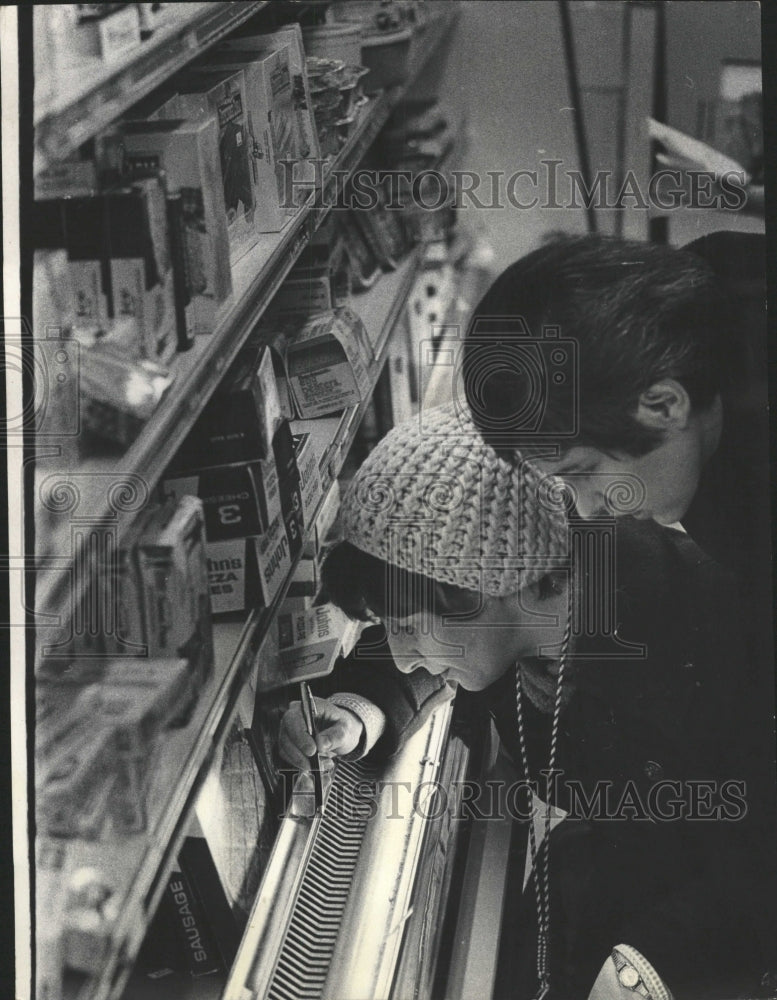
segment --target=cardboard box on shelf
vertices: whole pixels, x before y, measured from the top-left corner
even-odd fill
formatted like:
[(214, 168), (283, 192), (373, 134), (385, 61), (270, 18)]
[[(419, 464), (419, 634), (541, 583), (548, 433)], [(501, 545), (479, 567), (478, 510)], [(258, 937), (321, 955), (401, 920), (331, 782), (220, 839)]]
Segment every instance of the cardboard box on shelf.
[(321, 156), (307, 74), (302, 32), (300, 24), (292, 24), (267, 34), (254, 35), (249, 28), (244, 35), (240, 30), (221, 44), (223, 49), (260, 54), (267, 49), (274, 50), (288, 45), (288, 56), (292, 79), (292, 96), (297, 137), (296, 144), (300, 158), (299, 169), (294, 169), (295, 183), (299, 183), (301, 201), (303, 185), (315, 184), (317, 164)]
[[(71, 157), (51, 164), (37, 174), (34, 179), (34, 187), (35, 209), (46, 209), (49, 202), (54, 202), (58, 211), (61, 212), (63, 199), (79, 197), (96, 197), (100, 192), (100, 185), (97, 173), (97, 165), (95, 159), (80, 159)], [(36, 247), (49, 246), (48, 242), (41, 242), (39, 231), (35, 228)], [(41, 222), (36, 217), (36, 226)], [(63, 246), (64, 242), (56, 245)]]
[[(199, 497), (204, 507), (206, 537), (209, 542), (258, 535), (264, 532), (277, 515), (302, 510), (292, 434), (288, 422), (282, 419), (277, 425), (272, 437), (271, 454), (267, 459), (202, 466), (202, 453), (207, 447), (188, 448), (182, 459), (178, 457), (173, 464), (174, 471), (163, 480), (163, 490), (168, 496), (180, 497), (191, 495)], [(199, 456), (199, 467), (186, 468), (187, 458), (196, 461)]]
[(343, 309), (333, 313), (313, 318), (302, 326), (287, 343), (285, 363), (289, 382), (299, 414), (304, 418), (322, 416), (360, 402), (369, 391), (370, 381), (362, 338), (356, 334), (349, 316), (342, 316)]
[(187, 351), (193, 346), (196, 333), (196, 322), (193, 303), (193, 295), (188, 276), (186, 227), (184, 211), (184, 200), (180, 190), (168, 194), (167, 201), (168, 226), (170, 237), (170, 248), (173, 276), (173, 283), (177, 347), (179, 351)]
[(177, 96), (171, 101), (168, 111), (191, 121), (215, 118), (218, 128), (218, 144), (220, 168), (231, 260), (237, 260), (256, 243), (257, 231), (254, 227), (256, 202), (250, 162), (250, 140), (247, 118), (245, 76), (244, 71), (220, 71), (190, 70), (176, 77)]
[[(306, 530), (312, 527), (314, 515), (323, 494), (320, 472), (320, 461), (321, 457), (317, 439), (312, 431), (298, 429), (296, 433), (292, 430), (294, 440), (296, 463), (299, 472), (302, 507), (302, 516), (303, 526)], [(293, 422), (298, 425), (304, 422)], [(311, 421), (304, 424), (314, 423)]]
[(312, 600), (317, 595), (319, 588), (319, 580), (318, 565), (315, 559), (301, 558), (298, 563), (292, 576), (287, 593), (288, 598), (300, 598)]
[[(77, 22), (73, 27), (72, 33), (59, 41), (66, 46), (68, 59), (70, 63), (86, 58), (96, 58), (108, 61), (118, 58), (141, 43), (141, 23), (137, 4), (121, 4), (119, 9), (77, 15)], [(64, 7), (78, 9), (80, 5), (61, 5)]]
[(377, 259), (384, 268), (391, 270), (395, 269), (400, 261), (410, 248), (410, 240), (405, 229), (400, 213), (386, 207), (383, 196), (376, 206), (369, 212), (357, 211), (351, 213), (361, 231), (363, 238)]
[(342, 228), (334, 222), (335, 213), (330, 213), (314, 235), (310, 244), (303, 252), (289, 275), (287, 281), (299, 282), (324, 277), (328, 278), (332, 304), (332, 308), (338, 308), (349, 304), (351, 293), (351, 265)]
[(277, 618), (279, 666), (288, 683), (323, 676), (330, 673), (341, 650), (343, 633), (347, 630), (348, 620), (344, 613), (331, 604), (324, 604), (306, 611), (287, 612), (283, 607), (279, 610)]
[(186, 278), (189, 294), (192, 327), (195, 333), (211, 333), (215, 327), (217, 311), (230, 295), (232, 288), (226, 215), (220, 172), (218, 134), (215, 118), (211, 116), (199, 121), (167, 120), (122, 122), (120, 137), (105, 137), (104, 143), (120, 141), (129, 167), (164, 170), (169, 192), (180, 192)]
[(194, 64), (195, 68), (210, 72), (242, 70), (245, 78), (246, 107), (249, 141), (249, 158), (256, 205), (254, 224), (257, 232), (278, 232), (297, 211), (284, 162), (295, 163), (300, 157), (294, 109), (288, 45), (260, 52), (212, 50)]
[(283, 518), (279, 513), (262, 535), (207, 543), (207, 566), (213, 614), (221, 614), (245, 611), (253, 607), (269, 607), (291, 568), (291, 553), (289, 539)]
[(206, 562), (203, 506), (200, 500), (192, 496), (182, 496), (176, 504), (168, 503), (160, 508), (156, 516), (147, 522), (137, 544), (137, 558), (143, 596), (143, 612), (147, 645), (151, 657), (188, 659), (194, 687), (198, 690), (210, 677), (213, 666), (213, 644)]
[[(171, 873), (166, 888), (165, 893), (172, 904), (170, 908), (173, 925), (178, 940), (184, 967), (193, 978), (212, 974), (223, 967), (207, 915), (193, 891), (188, 879), (181, 871), (176, 870)], [(193, 929), (196, 934), (196, 940), (200, 947), (191, 948)]]
[(90, 329), (106, 329), (109, 322), (111, 297), (110, 274), (105, 238), (106, 230), (106, 200), (104, 196), (76, 197), (63, 200), (63, 226), (73, 300), (72, 311), (74, 326)]
[(272, 315), (282, 322), (295, 318), (307, 318), (331, 311), (333, 306), (331, 283), (328, 273), (321, 273), (304, 277), (287, 279), (275, 295), (270, 308)]
[(292, 559), (301, 550), (304, 525), (300, 477), (293, 438), (288, 421), (284, 421), (278, 429), (273, 440), (273, 452), (278, 473), (281, 507), (289, 539)]
[(305, 434), (310, 436), (313, 448), (319, 458), (319, 466), (322, 482), (326, 480), (328, 474), (330, 461), (334, 451), (342, 420), (342, 416), (320, 417), (310, 419), (297, 419), (290, 421), (290, 426), (293, 436)]
[(296, 417), (293, 395), (290, 388), (285, 363), (286, 338), (283, 332), (272, 333), (269, 343), (282, 415), (290, 421)]
[(249, 346), (241, 352), (226, 377), (204, 409), (175, 458), (175, 467), (182, 470), (195, 469), (202, 464), (202, 455), (217, 454), (223, 464), (265, 459), (272, 455), (272, 440), (283, 420), (270, 349), (266, 346)]
[(248, 537), (207, 543), (207, 560), (209, 587), (212, 609), (214, 615), (245, 611), (253, 606), (262, 606), (257, 555), (258, 537)]
[(371, 364), (375, 357), (375, 345), (372, 339), (378, 334), (374, 331), (368, 331), (360, 316), (349, 305), (335, 309), (335, 314), (341, 324), (345, 325), (367, 364)]
[(263, 461), (230, 464), (173, 475), (164, 480), (163, 488), (169, 496), (197, 495), (203, 501), (207, 544), (209, 584), (214, 614), (243, 610), (253, 605), (270, 604), (302, 543), (302, 499), (292, 437), (288, 422), (282, 420), (273, 437), (271, 457)]
[(240, 539), (261, 534), (281, 511), (280, 486), (274, 458), (264, 460), (214, 466), (172, 475), (163, 481), (163, 491), (167, 495), (179, 498), (190, 495), (198, 497), (203, 506), (207, 542)]
[(161, 178), (152, 176), (134, 181), (131, 186), (109, 191), (106, 196), (106, 239), (111, 278), (112, 314), (118, 320), (125, 320), (131, 324), (138, 351), (136, 356), (166, 365), (172, 358), (177, 349), (176, 319), (172, 264), (167, 216), (166, 194)]
[(278, 518), (271, 525), (267, 532), (257, 540), (257, 557), (259, 572), (259, 581), (264, 605), (268, 606), (276, 596), (291, 567), (292, 554), (286, 527), (282, 519)]
[(325, 497), (318, 515), (308, 532), (305, 547), (303, 551), (303, 558), (313, 558), (319, 560), (330, 533), (335, 525), (339, 509), (340, 500), (339, 481), (334, 479)]

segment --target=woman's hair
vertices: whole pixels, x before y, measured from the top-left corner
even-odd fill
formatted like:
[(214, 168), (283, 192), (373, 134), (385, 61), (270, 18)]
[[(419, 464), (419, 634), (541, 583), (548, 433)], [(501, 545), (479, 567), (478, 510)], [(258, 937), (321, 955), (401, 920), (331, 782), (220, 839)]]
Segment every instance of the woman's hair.
[(367, 553), (346, 541), (337, 543), (327, 555), (322, 568), (322, 598), (333, 603), (353, 619), (367, 621), (374, 615), (381, 619), (406, 617), (423, 612), (431, 613), (443, 607), (447, 613), (464, 613), (477, 610), (483, 598), (478, 593), (405, 570)]
[[(455, 615), (473, 615), (481, 608), (484, 597), (481, 593), (432, 579), (421, 574), (408, 571), (362, 551), (348, 542), (338, 542), (327, 555), (322, 568), (322, 584), (321, 599), (333, 603), (352, 619), (369, 622), (375, 616), (383, 621), (387, 619), (400, 619), (420, 613)], [(565, 569), (551, 569), (534, 582), (541, 597), (554, 593), (559, 578), (567, 579), (568, 573)]]

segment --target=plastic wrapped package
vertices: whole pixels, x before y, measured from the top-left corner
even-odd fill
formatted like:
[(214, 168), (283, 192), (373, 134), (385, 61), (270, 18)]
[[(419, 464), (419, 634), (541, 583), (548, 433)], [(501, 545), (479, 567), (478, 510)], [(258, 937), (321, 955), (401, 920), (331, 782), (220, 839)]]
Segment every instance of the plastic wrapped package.
[(132, 361), (107, 347), (96, 345), (82, 356), (80, 389), (81, 395), (81, 413), (84, 429), (105, 440), (124, 446), (131, 444), (155, 411), (175, 378), (167, 369), (146, 360)]

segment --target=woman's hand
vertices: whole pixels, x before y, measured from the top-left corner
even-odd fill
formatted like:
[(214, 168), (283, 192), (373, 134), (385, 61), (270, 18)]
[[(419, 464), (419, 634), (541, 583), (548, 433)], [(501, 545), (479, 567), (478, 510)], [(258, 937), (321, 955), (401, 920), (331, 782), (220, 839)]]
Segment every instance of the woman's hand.
[(355, 713), (326, 699), (314, 698), (317, 715), (318, 734), (315, 741), (307, 732), (300, 701), (293, 701), (280, 722), (279, 748), (282, 758), (300, 770), (309, 770), (310, 764), (308, 758), (316, 752), (329, 757), (346, 755), (356, 749), (362, 737), (364, 725)]

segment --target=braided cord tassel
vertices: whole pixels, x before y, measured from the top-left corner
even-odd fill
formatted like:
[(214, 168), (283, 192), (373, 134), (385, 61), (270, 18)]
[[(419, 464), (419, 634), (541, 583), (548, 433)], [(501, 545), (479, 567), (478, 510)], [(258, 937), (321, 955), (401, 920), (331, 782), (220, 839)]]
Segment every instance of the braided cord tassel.
[[(538, 1000), (547, 995), (550, 988), (549, 950), (550, 944), (550, 867), (551, 783), (556, 761), (562, 702), (563, 681), (572, 632), (574, 581), (570, 580), (568, 589), (567, 617), (562, 643), (559, 669), (556, 686), (545, 793), (545, 827), (543, 840), (538, 851), (534, 827), (533, 816), (529, 825), (529, 838), (536, 898), (538, 923), (537, 972), (539, 984)], [(527, 785), (530, 779), (523, 715), (523, 702), (520, 663), (516, 662), (516, 711), (521, 761)]]

